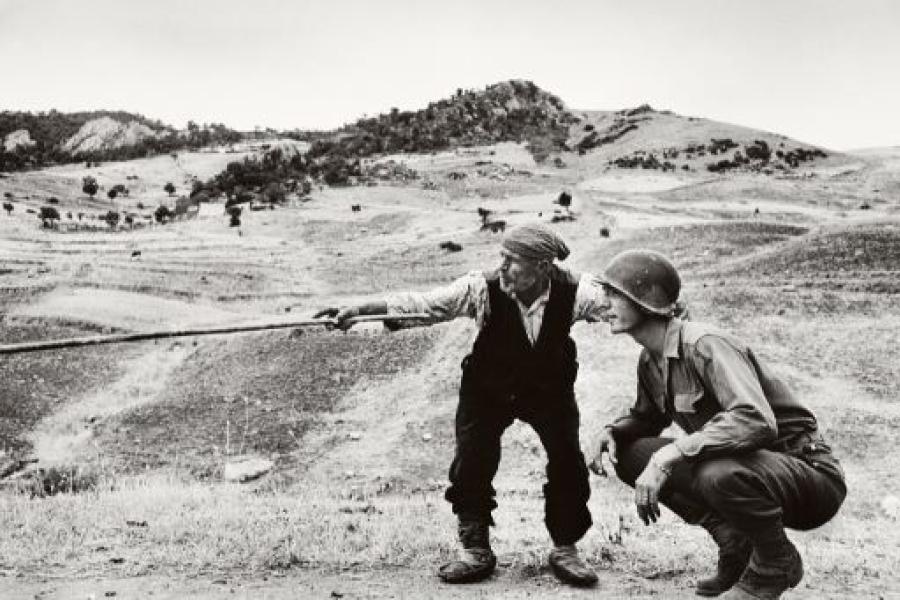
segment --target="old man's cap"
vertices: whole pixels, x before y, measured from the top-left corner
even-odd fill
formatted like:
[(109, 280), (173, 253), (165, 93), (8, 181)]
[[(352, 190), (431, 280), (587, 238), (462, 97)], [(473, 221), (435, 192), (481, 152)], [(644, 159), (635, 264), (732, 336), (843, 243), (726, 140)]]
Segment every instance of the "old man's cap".
[(536, 261), (543, 260), (564, 260), (570, 253), (568, 246), (553, 230), (541, 223), (531, 223), (518, 226), (506, 231), (500, 245), (507, 251), (523, 258)]

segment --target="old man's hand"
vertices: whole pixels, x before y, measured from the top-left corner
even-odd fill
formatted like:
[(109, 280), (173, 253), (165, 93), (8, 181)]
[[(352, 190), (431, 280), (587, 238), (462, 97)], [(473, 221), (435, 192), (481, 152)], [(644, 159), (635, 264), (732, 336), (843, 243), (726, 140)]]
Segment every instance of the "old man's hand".
[(355, 307), (330, 307), (319, 311), (313, 315), (313, 318), (317, 318), (327, 317), (332, 319), (336, 322), (333, 326), (345, 332), (353, 326), (351, 319), (359, 315), (359, 310)]

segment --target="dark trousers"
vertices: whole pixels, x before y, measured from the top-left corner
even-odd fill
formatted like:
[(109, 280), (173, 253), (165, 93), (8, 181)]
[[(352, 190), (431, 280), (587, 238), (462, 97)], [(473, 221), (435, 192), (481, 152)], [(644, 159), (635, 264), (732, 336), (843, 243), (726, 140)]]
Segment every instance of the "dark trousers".
[(547, 481), (543, 488), (545, 501), (545, 522), (551, 538), (556, 545), (573, 544), (582, 538), (592, 523), (587, 504), (590, 493), (589, 476), (579, 442), (579, 414), (572, 389), (530, 400), (518, 399), (500, 399), (478, 390), (464, 374), (456, 417), (456, 452), (449, 471), (450, 486), (444, 495), (453, 506), (454, 513), (464, 518), (483, 519), (491, 522), (491, 512), (497, 505), (492, 482), (500, 463), (502, 434), (517, 418), (529, 424), (539, 437), (547, 456)]
[[(790, 528), (806, 530), (821, 526), (834, 516), (845, 498), (846, 488), (841, 469), (829, 451), (814, 447), (810, 450), (799, 449), (795, 454), (763, 450), (690, 462), (682, 461), (673, 471), (660, 492), (660, 500), (688, 523), (696, 523), (699, 518), (710, 513), (716, 514), (740, 531), (751, 532), (761, 531), (779, 522)], [(632, 487), (656, 450), (674, 440), (670, 438), (655, 437), (639, 439), (618, 447), (616, 471), (619, 477)]]

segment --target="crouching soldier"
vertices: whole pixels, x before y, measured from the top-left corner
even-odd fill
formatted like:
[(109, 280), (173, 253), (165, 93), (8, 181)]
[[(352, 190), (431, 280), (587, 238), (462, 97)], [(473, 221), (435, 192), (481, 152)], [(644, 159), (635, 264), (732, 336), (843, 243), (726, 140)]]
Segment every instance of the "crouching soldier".
[[(774, 599), (800, 582), (804, 571), (800, 553), (785, 534), (785, 527), (807, 530), (823, 525), (835, 515), (845, 498), (846, 490), (842, 469), (819, 433), (816, 418), (740, 339), (710, 326), (672, 317), (674, 305), (680, 291), (680, 280), (675, 268), (664, 256), (648, 250), (631, 250), (614, 257), (601, 278), (607, 296), (608, 318), (613, 333), (626, 333), (643, 347), (637, 369), (637, 399), (630, 413), (604, 428), (590, 469), (600, 473), (602, 453), (608, 453), (619, 477), (634, 488), (638, 516), (648, 525), (658, 519), (660, 501), (687, 522), (704, 527), (719, 547), (717, 572), (711, 577), (698, 582), (696, 592), (704, 596), (723, 596), (732, 599)], [(687, 435), (676, 439), (658, 436), (673, 420)]]
[(427, 313), (435, 322), (464, 317), (473, 318), (480, 329), (471, 352), (462, 362), (462, 377), (455, 423), (456, 449), (449, 471), (450, 485), (445, 494), (458, 518), (458, 533), (462, 548), (458, 558), (442, 566), (437, 575), (447, 583), (475, 582), (490, 577), (497, 563), (488, 538), (493, 509), (497, 507), (492, 483), (500, 462), (502, 434), (517, 418), (529, 424), (538, 435), (547, 455), (547, 481), (544, 486), (545, 522), (554, 546), (548, 558), (553, 571), (562, 581), (581, 586), (595, 585), (598, 577), (579, 555), (576, 545), (593, 522), (587, 505), (590, 493), (589, 474), (579, 440), (580, 419), (573, 386), (577, 373), (576, 347), (568, 332), (577, 320), (597, 321), (604, 319), (603, 292), (592, 275), (577, 275), (556, 265), (570, 253), (564, 241), (545, 225), (522, 225), (506, 232), (501, 243), (499, 268), (469, 273), (444, 287), (422, 293), (398, 293), (377, 301), (355, 306), (325, 309), (318, 314), (334, 316), (339, 326), (358, 315), (393, 313)]

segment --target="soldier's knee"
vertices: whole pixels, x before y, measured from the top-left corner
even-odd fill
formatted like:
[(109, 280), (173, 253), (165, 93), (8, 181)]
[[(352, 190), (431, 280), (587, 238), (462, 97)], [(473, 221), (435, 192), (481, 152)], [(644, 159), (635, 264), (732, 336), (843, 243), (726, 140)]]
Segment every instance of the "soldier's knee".
[(731, 459), (714, 459), (701, 462), (694, 467), (694, 488), (708, 501), (714, 503), (717, 499), (731, 496), (745, 474), (745, 470), (738, 462)]

